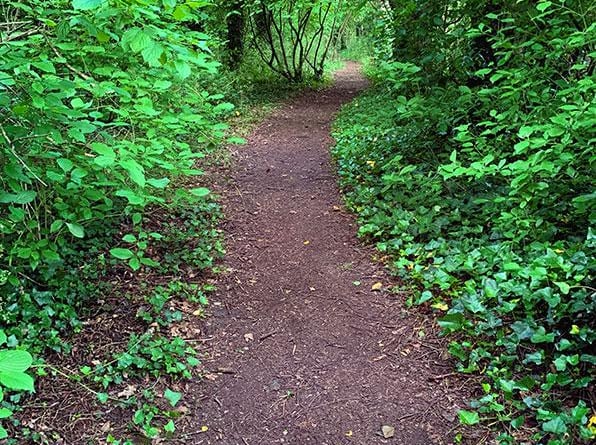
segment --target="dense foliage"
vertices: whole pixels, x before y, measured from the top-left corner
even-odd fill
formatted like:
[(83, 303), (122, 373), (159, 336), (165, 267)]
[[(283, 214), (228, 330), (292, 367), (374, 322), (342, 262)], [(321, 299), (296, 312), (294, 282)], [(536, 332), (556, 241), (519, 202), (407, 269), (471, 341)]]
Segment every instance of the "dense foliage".
[[(217, 65), (208, 54), (204, 34), (189, 31), (178, 21), (186, 18), (174, 2), (134, 9), (121, 2), (87, 1), (60, 2), (40, 0), (26, 5), (15, 2), (11, 5), (15, 27), (4, 34), (0, 54), (3, 70), (0, 78), (2, 190), (0, 196), (2, 207), (0, 226), (3, 236), (2, 270), (3, 278), (2, 323), (9, 326), (8, 333), (27, 337), (27, 329), (18, 324), (23, 318), (15, 314), (33, 304), (31, 318), (45, 317), (44, 306), (55, 304), (55, 299), (67, 299), (76, 289), (64, 289), (64, 295), (48, 294), (47, 282), (62, 288), (69, 261), (87, 251), (96, 257), (125, 259), (134, 271), (143, 266), (154, 267), (158, 264), (145, 253), (151, 241), (159, 239), (159, 234), (144, 232), (143, 211), (151, 206), (195, 204), (209, 193), (207, 189), (199, 188), (186, 192), (177, 191), (171, 184), (183, 175), (200, 175), (194, 164), (211, 142), (222, 136), (223, 126), (217, 122), (219, 115), (232, 107), (205, 91), (183, 88), (184, 81), (195, 71), (213, 71)], [(129, 221), (131, 231), (119, 242), (113, 243), (110, 229)], [(45, 333), (28, 333), (44, 341)], [(29, 327), (36, 324), (26, 317)]]
[[(199, 270), (210, 266), (219, 249), (215, 227), (217, 206), (212, 204), (207, 187), (180, 187), (184, 178), (201, 176), (196, 163), (223, 138), (226, 126), (220, 122), (233, 106), (203, 88), (197, 78), (213, 76), (218, 66), (210, 51), (208, 35), (188, 29), (187, 22), (200, 20), (206, 2), (90, 0), (35, 0), (27, 2), (8, 1), (2, 3), (0, 50), (0, 321), (3, 343), (38, 353), (49, 347), (57, 351), (69, 349), (62, 336), (80, 328), (79, 315), (86, 303), (96, 300), (109, 286), (103, 279), (112, 265), (124, 260), (132, 270), (176, 271), (181, 261)], [(188, 222), (186, 229), (165, 225), (157, 232), (152, 215), (159, 207)], [(0, 378), (0, 388), (33, 389)], [(174, 258), (190, 239), (195, 250)], [(18, 353), (0, 350), (2, 357)]]
[(377, 247), (391, 256), (397, 272), (417, 284), (413, 303), (434, 307), (444, 332), (453, 334), (449, 349), (458, 362), (459, 371), (483, 375), (482, 395), (472, 403), (473, 410), (460, 412), (462, 423), (475, 424), (482, 419), (501, 424), (500, 443), (539, 443), (553, 445), (589, 442), (596, 434), (590, 394), (596, 360), (594, 356), (596, 291), (593, 286), (596, 248), (594, 187), (596, 108), (594, 3), (585, 1), (495, 2), (441, 2), (428, 0), (394, 2), (377, 18), (374, 63), (369, 69), (377, 85), (342, 112), (338, 125), (335, 153), (349, 204), (358, 212), (362, 226), (359, 233), (377, 241)]
[[(375, 240), (396, 271), (413, 285), (411, 302), (435, 310), (461, 372), (483, 376), (482, 393), (459, 417), (464, 425), (484, 422), (500, 426), (499, 442), (554, 445), (588, 442), (596, 435), (596, 415), (592, 414), (596, 292), (593, 286), (596, 248), (594, 191), (596, 6), (586, 0), (495, 1), (379, 0), (213, 0), (5, 0), (0, 6), (0, 418), (1, 441), (24, 393), (33, 391), (32, 371), (62, 376), (80, 385), (103, 403), (110, 401), (133, 410), (131, 424), (147, 438), (170, 435), (176, 430), (172, 416), (156, 399), (175, 407), (182, 395), (158, 384), (172, 378), (189, 378), (198, 362), (196, 351), (182, 339), (159, 331), (183, 319), (175, 301), (196, 305), (191, 314), (201, 316), (211, 286), (201, 280), (223, 250), (217, 225), (220, 211), (202, 173), (221, 141), (242, 142), (227, 135), (227, 119), (249, 122), (256, 108), (271, 102), (292, 83), (321, 77), (331, 52), (367, 57), (373, 88), (343, 111), (338, 123), (336, 155), (348, 203), (360, 215), (361, 235)], [(139, 327), (122, 342), (125, 348), (69, 371), (44, 363), (44, 353), (69, 353), (68, 336), (83, 329), (84, 317), (107, 295), (140, 305), (132, 317)], [(114, 388), (135, 376), (152, 388), (124, 399), (114, 396)], [(113, 286), (114, 277), (168, 277), (139, 283), (133, 298)], [(24, 428), (23, 438), (41, 440), (41, 434)], [(108, 435), (108, 443), (127, 443)]]

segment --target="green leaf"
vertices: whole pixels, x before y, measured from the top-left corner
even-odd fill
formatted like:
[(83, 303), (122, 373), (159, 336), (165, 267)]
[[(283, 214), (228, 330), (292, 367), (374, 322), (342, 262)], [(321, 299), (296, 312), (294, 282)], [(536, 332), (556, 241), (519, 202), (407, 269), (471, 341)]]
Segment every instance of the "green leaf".
[(102, 156), (114, 158), (116, 157), (116, 153), (115, 152), (112, 148), (105, 144), (101, 143), (92, 143), (91, 146), (93, 150), (97, 153)]
[(547, 9), (552, 5), (552, 2), (550, 1), (542, 1), (544, 2), (540, 2), (536, 7), (539, 11), (543, 12)]
[(521, 266), (518, 264), (514, 262), (505, 262), (503, 266), (505, 271), (514, 272), (521, 270)]
[(132, 159), (128, 159), (119, 162), (119, 165), (127, 171), (132, 181), (133, 181), (140, 186), (144, 187), (146, 183), (143, 167), (136, 161)]
[(145, 61), (151, 66), (157, 67), (161, 65), (160, 58), (164, 52), (164, 48), (159, 44), (153, 41), (152, 43), (144, 49), (142, 51), (142, 56)]
[(439, 326), (449, 332), (456, 331), (460, 329), (464, 326), (464, 322), (465, 320), (463, 314), (459, 313), (454, 313), (452, 314), (448, 314), (441, 318), (437, 320)]
[(233, 104), (226, 102), (224, 102), (219, 104), (213, 108), (213, 112), (218, 113), (225, 113), (234, 110), (235, 106)]
[(111, 255), (118, 259), (125, 260), (132, 258), (134, 254), (130, 249), (120, 248), (114, 248), (110, 250)]
[(568, 295), (570, 291), (571, 287), (567, 283), (563, 282), (555, 282), (555, 283), (559, 288), (564, 295)]
[(544, 327), (539, 327), (535, 333), (531, 337), (530, 341), (535, 344), (542, 343), (550, 343), (554, 342), (555, 337), (555, 333), (549, 333), (547, 334)]
[(498, 290), (498, 286), (495, 280), (490, 278), (487, 278), (484, 282), (484, 288), (483, 288), (485, 296), (488, 298), (494, 298), (497, 296)]
[(191, 16), (191, 12), (188, 6), (184, 5), (178, 5), (175, 9), (172, 15), (175, 20), (182, 21), (186, 19), (187, 17)]
[(432, 292), (426, 290), (422, 292), (419, 298), (416, 302), (416, 304), (421, 304), (433, 298), (433, 296)]
[(210, 190), (207, 188), (202, 187), (200, 188), (196, 188), (189, 190), (192, 195), (199, 197), (204, 197), (210, 194)]
[(9, 417), (12, 416), (13, 412), (10, 410), (6, 408), (0, 408), (0, 419), (4, 419)]
[(557, 371), (562, 372), (566, 370), (567, 364), (566, 356), (561, 356), (556, 359), (553, 362)]
[(0, 345), (4, 344), (6, 342), (7, 338), (6, 334), (5, 333), (1, 328), (0, 330)]
[(115, 163), (115, 159), (114, 157), (102, 156), (98, 156), (94, 158), (93, 162), (97, 165), (102, 168), (112, 167)]
[(466, 425), (474, 425), (479, 423), (480, 421), (479, 416), (477, 412), (468, 411), (464, 410), (460, 410), (458, 413), (459, 419), (461, 424)]
[(525, 138), (530, 136), (534, 131), (534, 127), (528, 126), (522, 126), (519, 131), (517, 135), (521, 138)]
[(164, 426), (164, 431), (168, 432), (169, 433), (173, 433), (175, 430), (175, 425), (173, 421), (174, 420), (169, 420)]
[(0, 426), (0, 440), (8, 438), (8, 434), (7, 430)]
[(148, 257), (144, 257), (140, 259), (141, 264), (151, 267), (157, 267), (161, 264), (160, 263)]
[(137, 28), (133, 28), (127, 36), (130, 47), (134, 52), (141, 52), (146, 49), (155, 44), (154, 40), (146, 32), (141, 29)]
[(175, 407), (182, 397), (182, 393), (173, 391), (168, 388), (164, 391), (164, 396), (168, 401), (172, 407)]
[(19, 350), (0, 350), (0, 372), (23, 372), (30, 368), (33, 360), (31, 355), (27, 351)]
[(563, 434), (567, 432), (567, 427), (565, 423), (561, 417), (558, 416), (543, 424), (542, 428), (544, 431), (556, 434)]
[(245, 138), (239, 137), (230, 137), (227, 139), (227, 143), (232, 144), (240, 145), (244, 145), (248, 142), (247, 141)]
[(145, 204), (145, 199), (131, 190), (125, 190), (124, 189), (116, 191), (115, 195), (120, 197), (124, 197), (128, 200), (129, 204), (136, 205), (141, 205)]
[(481, 304), (480, 300), (476, 294), (471, 294), (463, 296), (461, 300), (465, 308), (473, 313), (481, 313), (486, 312), (486, 308)]
[(130, 243), (134, 243), (138, 240), (137, 239), (134, 235), (130, 234), (126, 234), (123, 238), (122, 237), (123, 241)]
[(166, 178), (161, 178), (163, 179), (148, 179), (147, 182), (150, 185), (156, 188), (162, 189), (166, 188), (169, 183), (170, 183), (170, 179)]
[(37, 197), (37, 193), (34, 191), (22, 191), (15, 194), (4, 193), (0, 192), (0, 203), (9, 203), (18, 204), (22, 205), (31, 203)]
[(60, 167), (60, 168), (66, 172), (68, 172), (72, 170), (74, 166), (74, 165), (70, 159), (63, 158), (59, 158), (56, 162)]
[(524, 152), (530, 145), (530, 141), (528, 140), (524, 140), (519, 142), (514, 145), (514, 150), (516, 154), (520, 154)]
[(105, 0), (72, 0), (72, 5), (75, 10), (88, 10), (97, 8), (103, 4)]
[(102, 403), (102, 404), (107, 402), (109, 398), (109, 395), (106, 393), (97, 393), (96, 396), (99, 402)]
[(74, 223), (66, 223), (66, 225), (68, 229), (72, 235), (78, 238), (84, 238), (85, 234), (84, 229), (80, 224)]
[(128, 263), (132, 270), (136, 271), (140, 269), (141, 265), (141, 263), (138, 257), (135, 256), (135, 257), (130, 258), (129, 263)]
[(187, 364), (192, 367), (198, 366), (201, 362), (200, 360), (195, 357), (192, 356), (187, 358)]
[(0, 383), (6, 387), (13, 390), (20, 390), (34, 392), (34, 381), (32, 377), (27, 374), (23, 372), (13, 372), (15, 371), (8, 372), (4, 371), (0, 371)]
[(512, 428), (518, 429), (524, 425), (525, 421), (525, 416), (521, 415), (523, 416), (519, 416), (516, 418), (511, 420), (510, 424)]
[(181, 61), (176, 61), (175, 63), (175, 67), (179, 75), (182, 79), (185, 79), (191, 75), (191, 68), (189, 64), (185, 62)]
[(56, 70), (53, 63), (50, 61), (45, 60), (47, 61), (44, 61), (32, 62), (32, 65), (40, 70), (45, 72), (47, 73), (56, 74)]

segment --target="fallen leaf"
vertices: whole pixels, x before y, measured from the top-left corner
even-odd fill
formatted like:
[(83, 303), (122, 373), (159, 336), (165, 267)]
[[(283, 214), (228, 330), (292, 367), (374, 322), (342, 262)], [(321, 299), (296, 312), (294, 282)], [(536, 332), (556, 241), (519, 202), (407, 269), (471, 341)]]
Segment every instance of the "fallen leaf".
[(353, 281), (352, 285), (353, 284), (355, 286), (360, 286), (361, 284), (361, 282), (359, 281)]
[(309, 245), (310, 243), (311, 242), (307, 240), (302, 243), (305, 245)]
[(336, 211), (341, 211), (341, 207), (336, 205), (334, 207), (333, 205), (333, 210)]
[(354, 431), (350, 430), (346, 432), (345, 435), (347, 437), (351, 437), (353, 436), (353, 432)]
[(204, 425), (204, 426), (201, 427), (200, 431), (203, 432), (207, 432), (209, 429), (209, 427)]
[(447, 311), (449, 308), (447, 304), (440, 302), (442, 303), (436, 303), (431, 306), (432, 307), (436, 309), (438, 309), (442, 311)]
[(384, 438), (390, 438), (394, 437), (395, 431), (394, 427), (386, 425), (384, 425), (381, 430)]
[(382, 289), (383, 285), (381, 282), (376, 282), (378, 283), (373, 284), (371, 288), (374, 291), (378, 291)]
[(248, 333), (244, 335), (245, 341), (249, 342), (250, 341), (254, 341), (254, 335), (252, 333)]
[(126, 398), (130, 397), (137, 392), (137, 387), (134, 385), (128, 385), (125, 389), (116, 394), (118, 398)]
[(594, 434), (596, 434), (596, 414), (595, 414), (590, 417), (588, 424), (588, 429)]

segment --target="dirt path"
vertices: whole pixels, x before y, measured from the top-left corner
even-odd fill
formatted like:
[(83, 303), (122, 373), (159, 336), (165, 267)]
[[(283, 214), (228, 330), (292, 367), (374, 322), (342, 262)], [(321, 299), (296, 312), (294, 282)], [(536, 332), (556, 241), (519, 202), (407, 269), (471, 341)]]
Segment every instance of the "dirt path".
[[(325, 91), (306, 93), (264, 122), (238, 151), (232, 185), (225, 200), (228, 255), (225, 264), (231, 270), (220, 279), (218, 294), (212, 299), (213, 315), (207, 327), (209, 359), (204, 360), (208, 378), (189, 389), (194, 398), (191, 408), (194, 431), (205, 425), (210, 428), (205, 434), (188, 434), (188, 443), (237, 445), (300, 444), (370, 444), (385, 443), (424, 445), (447, 443), (459, 401), (453, 398), (447, 382), (440, 377), (451, 370), (441, 353), (440, 343), (429, 334), (431, 323), (405, 311), (402, 300), (387, 292), (370, 290), (374, 283), (382, 282), (385, 290), (391, 282), (382, 269), (371, 260), (374, 251), (362, 246), (356, 237), (354, 218), (339, 208), (341, 200), (328, 152), (330, 124), (340, 105), (352, 99), (366, 85), (355, 64), (350, 64), (337, 74), (335, 85)], [(395, 427), (395, 437), (386, 440), (379, 435), (382, 424)]]

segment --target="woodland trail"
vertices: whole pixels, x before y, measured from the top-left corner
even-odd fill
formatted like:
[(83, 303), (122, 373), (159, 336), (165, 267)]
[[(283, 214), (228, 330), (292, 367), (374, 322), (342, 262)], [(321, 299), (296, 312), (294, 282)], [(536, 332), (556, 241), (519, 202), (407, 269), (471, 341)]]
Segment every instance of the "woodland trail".
[[(249, 138), (247, 145), (237, 148), (232, 184), (225, 196), (227, 255), (224, 266), (229, 269), (220, 279), (217, 294), (212, 297), (212, 315), (202, 333), (210, 339), (206, 344), (208, 356), (203, 361), (208, 378), (190, 385), (189, 423), (183, 427), (188, 443), (237, 445), (302, 444), (393, 444), (425, 445), (449, 443), (458, 408), (463, 408), (461, 397), (444, 376), (452, 370), (440, 341), (432, 335), (432, 321), (405, 309), (402, 297), (386, 291), (392, 280), (371, 258), (375, 252), (358, 241), (353, 216), (340, 209), (341, 199), (328, 150), (332, 143), (330, 125), (339, 107), (367, 86), (356, 64), (350, 63), (336, 75), (335, 85), (325, 90), (305, 93), (262, 123)], [(386, 439), (380, 435), (382, 425), (395, 427), (394, 438)], [(381, 291), (370, 290), (376, 282), (384, 283)], [(196, 433), (202, 425), (210, 427), (206, 433)]]

